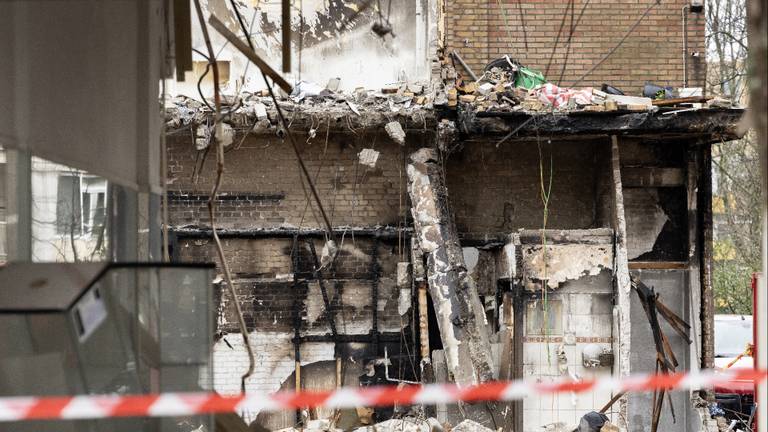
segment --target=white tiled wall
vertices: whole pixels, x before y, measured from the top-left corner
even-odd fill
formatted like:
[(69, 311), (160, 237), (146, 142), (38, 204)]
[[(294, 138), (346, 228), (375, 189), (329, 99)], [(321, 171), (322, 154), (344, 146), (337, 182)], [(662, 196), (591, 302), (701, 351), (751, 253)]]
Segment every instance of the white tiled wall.
[[(283, 382), (293, 373), (295, 366), (293, 345), (291, 341), (293, 333), (271, 332), (259, 332), (253, 331), (249, 338), (255, 356), (256, 366), (253, 374), (246, 382), (246, 393), (271, 393), (277, 391)], [(232, 347), (231, 349), (223, 340), (219, 340), (214, 346), (214, 389), (221, 394), (238, 394), (240, 390), (240, 377), (248, 368), (248, 357), (240, 333), (226, 334), (226, 340)], [(324, 360), (334, 360), (334, 343), (310, 343), (306, 342), (301, 345), (301, 363), (304, 365)], [(242, 413), (247, 422), (254, 419), (259, 412)]]
[[(543, 342), (540, 336), (532, 336), (523, 342), (523, 368), (524, 378), (538, 380), (544, 382), (560, 380), (572, 374), (582, 378), (611, 375), (611, 367), (585, 368), (582, 362), (582, 349), (591, 343), (608, 349), (612, 348), (611, 340), (612, 330), (610, 284), (603, 289), (580, 292), (574, 289), (568, 289), (550, 294), (550, 300), (562, 300), (562, 334), (549, 334)], [(586, 392), (578, 395), (567, 393), (539, 397), (531, 396), (524, 400), (524, 432), (544, 431), (543, 427), (549, 424), (562, 423), (569, 426), (577, 426), (581, 417), (589, 411), (597, 411), (611, 399), (612, 395), (600, 392)], [(562, 374), (558, 359), (558, 349), (562, 344), (567, 358), (567, 371)], [(570, 345), (565, 342), (569, 333), (576, 342)], [(610, 411), (607, 415), (613, 420)]]

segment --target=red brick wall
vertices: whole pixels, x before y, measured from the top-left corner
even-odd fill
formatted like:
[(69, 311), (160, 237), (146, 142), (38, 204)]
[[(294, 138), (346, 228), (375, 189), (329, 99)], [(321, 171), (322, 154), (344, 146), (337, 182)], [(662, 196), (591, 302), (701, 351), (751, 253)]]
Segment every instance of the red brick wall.
[[(507, 54), (529, 67), (545, 71), (553, 49), (562, 18), (568, 6), (569, 0), (446, 0), (446, 45), (449, 50), (456, 49), (477, 73), (487, 62)], [(599, 86), (605, 82), (620, 88), (628, 94), (638, 94), (646, 81), (678, 87), (683, 83), (683, 51), (682, 8), (689, 0), (662, 0), (640, 24), (617, 51), (582, 82), (579, 86)], [(649, 4), (649, 0), (591, 0), (586, 8), (581, 21), (574, 34), (562, 84), (569, 85), (587, 71), (610, 51), (642, 14)], [(688, 14), (688, 51), (704, 54), (704, 14)], [(566, 55), (566, 41), (570, 25), (570, 12), (546, 78), (557, 83)], [(689, 86), (703, 86), (705, 76), (703, 56), (696, 59), (689, 57), (688, 66)], [(575, 0), (574, 23), (587, 0)], [(524, 18), (528, 44), (526, 50), (520, 9)]]

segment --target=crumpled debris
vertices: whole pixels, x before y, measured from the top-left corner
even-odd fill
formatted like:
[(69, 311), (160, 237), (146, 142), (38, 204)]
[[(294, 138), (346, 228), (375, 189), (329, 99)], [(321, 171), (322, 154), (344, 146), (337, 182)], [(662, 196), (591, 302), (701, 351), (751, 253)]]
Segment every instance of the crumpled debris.
[(457, 425), (450, 430), (453, 432), (493, 432), (493, 430), (482, 425), (474, 421), (467, 419), (465, 419)]
[(305, 426), (300, 428), (298, 427), (292, 427), (281, 429), (275, 432), (342, 432), (342, 429), (332, 427), (331, 420), (329, 419), (318, 419), (316, 420), (309, 420)]
[(210, 128), (206, 125), (200, 124), (196, 130), (195, 137), (195, 147), (198, 151), (206, 149), (210, 143), (211, 137), (211, 133)]
[(441, 151), (449, 152), (458, 141), (458, 131), (455, 122), (450, 120), (442, 119), (437, 127), (437, 142)]
[[(328, 114), (336, 121), (347, 112), (362, 117), (374, 112), (380, 116), (382, 112), (392, 112), (409, 120), (420, 121), (425, 117), (423, 113), (434, 106), (434, 102), (439, 86), (428, 86), (424, 83), (414, 83), (402, 82), (392, 86), (393, 93), (384, 93), (380, 90), (370, 90), (363, 88), (357, 88), (352, 92), (333, 91), (305, 81), (298, 84), (291, 96), (280, 94), (276, 95), (284, 112), (301, 111), (306, 115), (324, 122)], [(237, 97), (233, 95), (221, 95), (227, 106), (223, 108), (227, 113), (228, 122), (233, 128), (247, 130), (251, 133), (260, 133), (273, 132), (277, 124), (277, 117), (273, 114), (274, 104), (268, 92), (260, 91), (253, 93), (243, 91)], [(199, 139), (194, 145), (199, 149), (204, 149), (212, 141), (203, 129), (213, 122), (213, 112), (208, 106), (197, 100), (184, 96), (178, 96), (165, 101), (165, 123), (168, 131), (191, 126)], [(329, 88), (335, 87), (335, 80), (331, 80)]]
[[(433, 418), (422, 420), (414, 418), (405, 418), (403, 419), (392, 419), (377, 423), (374, 425), (362, 427), (355, 429), (354, 432), (443, 432), (443, 428), (437, 420)], [(465, 432), (469, 430), (468, 428)]]
[(333, 240), (328, 240), (324, 245), (321, 252), (320, 265), (321, 269), (327, 268), (335, 259), (338, 253), (338, 248), (336, 244)]
[(299, 102), (304, 99), (313, 97), (317, 96), (321, 96), (325, 94), (330, 94), (330, 91), (314, 82), (300, 81), (294, 88), (290, 96), (294, 102)]
[(360, 164), (367, 166), (371, 168), (375, 168), (380, 152), (369, 148), (361, 150), (358, 154), (358, 159)]
[(347, 100), (346, 102), (349, 107), (356, 115), (360, 115), (360, 112), (357, 106), (354, 102)]
[(714, 417), (725, 416), (726, 414), (723, 408), (717, 403), (712, 403), (708, 406), (709, 412), (711, 417)]
[(549, 83), (548, 83), (534, 90), (539, 100), (545, 105), (550, 105), (557, 109), (567, 107), (583, 106), (592, 104), (592, 88), (578, 89), (565, 88)]
[(396, 142), (401, 145), (405, 145), (405, 137), (406, 135), (400, 123), (396, 121), (392, 121), (385, 125), (385, 130), (391, 139), (392, 139)]
[(257, 102), (248, 106), (246, 109), (246, 111), (253, 115), (257, 120), (264, 120), (268, 118), (266, 106), (263, 103)]
[(604, 414), (595, 411), (591, 411), (583, 416), (580, 421), (579, 425), (578, 432), (600, 432), (601, 429), (608, 420), (608, 417)]

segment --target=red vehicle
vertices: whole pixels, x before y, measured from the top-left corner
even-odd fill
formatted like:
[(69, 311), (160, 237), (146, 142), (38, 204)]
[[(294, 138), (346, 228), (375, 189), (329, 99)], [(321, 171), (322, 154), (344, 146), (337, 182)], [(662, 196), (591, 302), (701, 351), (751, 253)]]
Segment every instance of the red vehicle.
[[(751, 369), (755, 367), (755, 359), (757, 355), (756, 334), (756, 324), (757, 313), (756, 298), (759, 274), (755, 273), (752, 278), (753, 302), (753, 315), (715, 315), (715, 368), (720, 370), (736, 368), (741, 369), (747, 368)], [(757, 423), (754, 415), (756, 395), (756, 385), (751, 381), (734, 381), (725, 385), (715, 386), (716, 401), (726, 412), (726, 419), (739, 421), (749, 426), (751, 430), (756, 431)]]

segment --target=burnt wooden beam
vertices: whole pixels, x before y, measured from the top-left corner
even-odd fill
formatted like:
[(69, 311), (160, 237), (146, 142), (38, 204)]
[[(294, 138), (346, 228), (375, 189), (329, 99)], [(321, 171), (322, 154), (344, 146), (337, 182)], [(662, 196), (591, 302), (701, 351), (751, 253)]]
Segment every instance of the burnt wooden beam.
[(659, 187), (680, 187), (685, 185), (686, 177), (684, 168), (639, 167), (624, 167), (622, 170), (622, 179), (624, 188)]
[(455, 223), (448, 199), (448, 193), (441, 164), (436, 150), (432, 148), (423, 148), (410, 155), (411, 162), (407, 165), (408, 189), (412, 204), (411, 211), (413, 215), (415, 232), (421, 249), (427, 258), (427, 269), (429, 288), (445, 353), (448, 369), (455, 382), (462, 386), (486, 382), (493, 379), (494, 362), (491, 356), (490, 343), (485, 323), (485, 312), (473, 280), (467, 272)]
[[(627, 238), (627, 226), (624, 205), (619, 140), (618, 136), (613, 135), (610, 142), (612, 189), (611, 187), (612, 207), (612, 226), (615, 231), (615, 283), (616, 305), (618, 309), (619, 331), (614, 343), (614, 351), (619, 353), (618, 371), (619, 377), (627, 377), (631, 372), (631, 364), (630, 357), (632, 324), (630, 314), (631, 306), (630, 302), (631, 290), (631, 283), (628, 265)], [(619, 409), (622, 418), (627, 418), (628, 408), (627, 398), (622, 396)], [(623, 427), (629, 427), (626, 423)]]
[(185, 79), (185, 72), (193, 70), (192, 50), (191, 19), (190, 2), (186, 0), (173, 0), (174, 53), (175, 55), (176, 80), (182, 83)]
[(282, 38), (282, 71), (285, 73), (291, 73), (291, 15), (291, 0), (282, 0), (281, 5), (281, 16)]
[[(697, 218), (699, 222), (697, 231), (699, 248), (700, 279), (701, 305), (701, 326), (702, 351), (701, 367), (710, 369), (714, 367), (714, 318), (715, 310), (712, 274), (713, 246), (712, 180), (712, 161), (711, 146), (706, 146), (698, 149), (699, 177), (696, 191), (698, 204), (698, 213)], [(693, 273), (691, 277), (697, 277)]]
[(264, 60), (259, 56), (244, 42), (225, 25), (212, 14), (209, 18), (208, 23), (215, 29), (249, 60), (255, 64), (262, 72), (268, 76), (281, 88), (288, 94), (292, 93), (293, 89), (291, 85)]
[[(595, 229), (565, 229), (561, 230), (553, 229), (544, 230), (544, 236), (548, 244), (612, 244), (614, 240), (614, 230), (611, 228), (599, 228)], [(542, 244), (542, 230), (522, 230), (519, 232), (520, 244)]]
[[(669, 115), (659, 112), (622, 112), (550, 114), (530, 114), (522, 112), (481, 112), (466, 114), (464, 120), (458, 122), (469, 136), (491, 134), (505, 135), (518, 128), (516, 136), (525, 137), (543, 133), (549, 136), (594, 134), (599, 135), (646, 135), (679, 133), (688, 135), (699, 134), (725, 140), (731, 140), (740, 137), (737, 126), (745, 111), (741, 109), (730, 109), (726, 110), (701, 110)], [(535, 121), (530, 121), (530, 117), (535, 117)]]
[(314, 342), (333, 342), (337, 341), (339, 343), (374, 343), (374, 338), (378, 339), (379, 342), (388, 343), (394, 343), (401, 342), (403, 336), (399, 333), (394, 333), (386, 332), (384, 333), (378, 333), (374, 336), (372, 333), (364, 334), (338, 334), (335, 340), (333, 334), (315, 335), (304, 335), (299, 337), (299, 341), (303, 343)]

